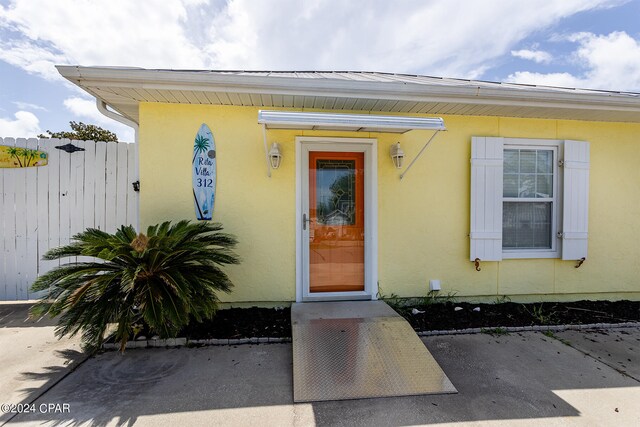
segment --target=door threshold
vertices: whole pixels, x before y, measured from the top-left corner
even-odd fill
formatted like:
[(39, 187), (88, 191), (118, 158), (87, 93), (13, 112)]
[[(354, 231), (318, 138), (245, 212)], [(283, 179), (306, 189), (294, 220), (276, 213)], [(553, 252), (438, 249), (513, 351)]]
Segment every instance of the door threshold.
[(367, 301), (372, 300), (376, 300), (370, 295), (345, 295), (341, 296), (339, 295), (323, 296), (320, 295), (316, 296), (306, 296), (302, 298), (302, 302), (313, 302), (336, 301), (361, 301), (365, 300)]

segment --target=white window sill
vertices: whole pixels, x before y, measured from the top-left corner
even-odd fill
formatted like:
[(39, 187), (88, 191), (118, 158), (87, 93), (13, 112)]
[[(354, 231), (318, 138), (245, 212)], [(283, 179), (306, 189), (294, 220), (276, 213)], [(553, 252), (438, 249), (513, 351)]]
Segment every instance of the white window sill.
[(524, 250), (521, 251), (517, 250), (511, 251), (503, 251), (502, 258), (505, 259), (541, 259), (560, 258), (560, 253), (557, 251), (546, 251)]

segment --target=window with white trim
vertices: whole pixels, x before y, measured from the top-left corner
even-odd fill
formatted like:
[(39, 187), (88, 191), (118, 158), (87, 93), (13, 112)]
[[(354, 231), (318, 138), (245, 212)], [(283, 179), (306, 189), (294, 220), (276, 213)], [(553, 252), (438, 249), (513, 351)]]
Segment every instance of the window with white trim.
[(498, 261), (504, 258), (548, 258), (579, 259), (587, 255), (588, 201), (589, 159), (589, 143), (580, 141), (484, 137), (472, 137), (470, 260)]
[(559, 217), (558, 201), (559, 197), (558, 180), (558, 144), (543, 145), (512, 144), (503, 146), (503, 207), (502, 238), (503, 258), (540, 257), (558, 257), (558, 247), (557, 228)]

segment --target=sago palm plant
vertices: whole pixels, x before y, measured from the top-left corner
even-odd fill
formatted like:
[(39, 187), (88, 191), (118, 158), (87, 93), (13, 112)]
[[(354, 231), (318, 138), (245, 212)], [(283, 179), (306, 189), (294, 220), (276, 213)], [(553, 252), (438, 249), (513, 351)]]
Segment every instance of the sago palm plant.
[(114, 235), (95, 229), (89, 229), (74, 236), (71, 244), (48, 251), (43, 258), (49, 260), (80, 256), (97, 258), (92, 262), (72, 262), (61, 266), (39, 277), (31, 288), (35, 291), (49, 290), (32, 309), (32, 314), (38, 316), (46, 314), (59, 318), (55, 334), (60, 337), (81, 332), (83, 345), (90, 351), (98, 350), (105, 339), (113, 337), (123, 352), (128, 339), (133, 339), (141, 325), (146, 324), (152, 332), (163, 338), (174, 337), (193, 317), (197, 322), (214, 316), (217, 306), (217, 291), (229, 292), (233, 284), (220, 267), (227, 264), (236, 264), (240, 261), (232, 249), (237, 242), (233, 236), (221, 232), (223, 226), (214, 223), (181, 221), (173, 224), (168, 222), (148, 227), (146, 234), (137, 234), (133, 226), (122, 226)]

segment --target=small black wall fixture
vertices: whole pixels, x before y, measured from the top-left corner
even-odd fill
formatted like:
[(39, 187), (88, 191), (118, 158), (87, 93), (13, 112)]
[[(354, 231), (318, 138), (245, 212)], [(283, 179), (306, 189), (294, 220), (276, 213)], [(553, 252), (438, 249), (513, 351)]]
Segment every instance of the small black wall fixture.
[(139, 192), (140, 190), (140, 181), (136, 181), (132, 183), (133, 189), (135, 192)]
[(59, 146), (55, 146), (55, 148), (66, 152), (71, 154), (77, 151), (85, 151), (85, 149), (74, 145), (70, 143), (67, 144)]

